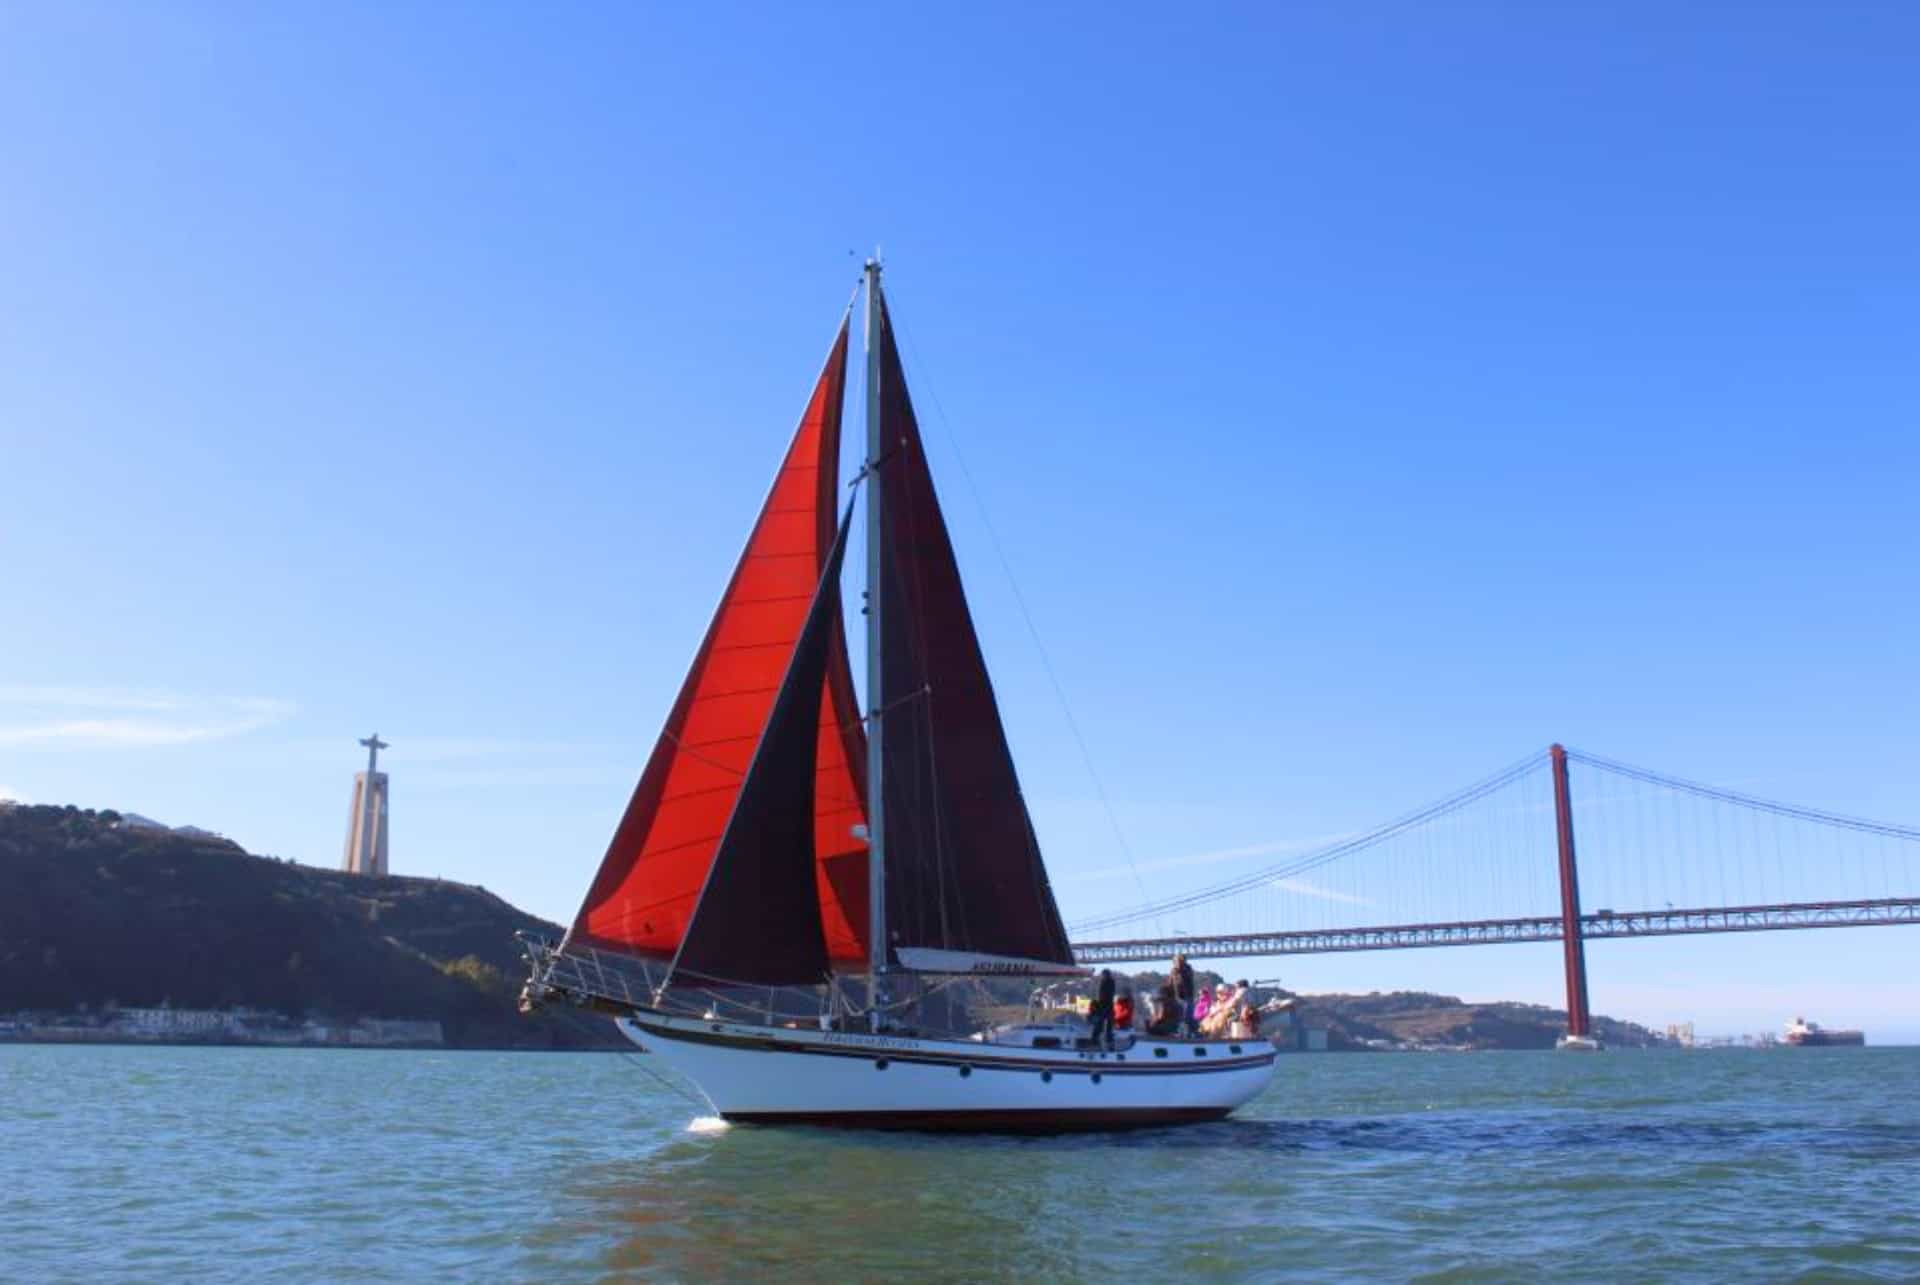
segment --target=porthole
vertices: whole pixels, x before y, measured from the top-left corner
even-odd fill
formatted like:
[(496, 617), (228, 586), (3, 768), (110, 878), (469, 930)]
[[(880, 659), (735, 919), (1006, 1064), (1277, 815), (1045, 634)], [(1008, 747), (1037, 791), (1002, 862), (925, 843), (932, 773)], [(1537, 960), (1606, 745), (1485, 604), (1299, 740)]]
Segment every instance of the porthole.
[(1230, 1046), (1230, 1053), (1236, 1055), (1241, 1054), (1243, 1050), (1241, 1045), (1236, 1044)]
[(1168, 1050), (1164, 1048), (1156, 1048), (1154, 1051), (1154, 1055), (1159, 1058), (1164, 1058), (1168, 1056)]
[(874, 1064), (876, 1069), (883, 1071), (889, 1068), (890, 1060), (885, 1057), (876, 1059)]
[(971, 1076), (973, 1069), (970, 1065), (963, 1065), (959, 1067), (959, 1074), (961, 1078), (967, 1078)]
[(1053, 1072), (1049, 1070), (1041, 1072), (1041, 1078), (1043, 1082), (1051, 1082), (1053, 1078)]
[(1192, 1054), (1196, 1057), (1204, 1057), (1208, 1056), (1208, 1050), (1204, 1047), (1195, 1047)]
[(1097, 1084), (1101, 1083), (1102, 1077), (1101, 1073), (1096, 1072), (1091, 1075), (1091, 1081), (1093, 1084)]

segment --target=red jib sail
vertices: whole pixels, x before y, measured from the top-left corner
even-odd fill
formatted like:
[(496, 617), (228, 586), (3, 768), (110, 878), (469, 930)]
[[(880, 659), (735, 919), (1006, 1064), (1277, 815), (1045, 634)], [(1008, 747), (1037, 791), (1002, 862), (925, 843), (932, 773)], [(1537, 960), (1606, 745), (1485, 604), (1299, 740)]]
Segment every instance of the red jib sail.
[[(635, 953), (669, 957), (678, 950), (799, 638), (835, 541), (840, 433), (848, 336), (845, 321), (726, 591), (572, 929), (570, 940)], [(864, 824), (864, 737), (856, 711), (837, 594), (832, 599), (825, 680), (821, 682), (813, 807), (816, 888), (827, 955), (833, 962), (863, 963), (867, 955), (867, 845), (853, 831)]]

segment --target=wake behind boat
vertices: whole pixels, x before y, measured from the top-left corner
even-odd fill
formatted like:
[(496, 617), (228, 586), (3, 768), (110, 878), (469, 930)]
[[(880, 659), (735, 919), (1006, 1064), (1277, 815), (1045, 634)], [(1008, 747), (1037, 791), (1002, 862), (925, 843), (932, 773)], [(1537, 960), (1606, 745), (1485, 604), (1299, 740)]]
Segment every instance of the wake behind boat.
[(726, 1120), (925, 1128), (1047, 1130), (1155, 1125), (1221, 1118), (1268, 1086), (1276, 1053), (1269, 1042), (1122, 1036), (1109, 1047), (1076, 1020), (1029, 1022), (972, 1030), (964, 984), (980, 977), (1079, 976), (1015, 771), (906, 386), (876, 260), (864, 272), (867, 328), (865, 493), (867, 714), (857, 712), (838, 580), (855, 506), (836, 519), (841, 411), (846, 377), (850, 309), (732, 578), (578, 916), (560, 945), (532, 941), (524, 1008), (560, 1000), (611, 1015), (628, 1038), (685, 1074)]

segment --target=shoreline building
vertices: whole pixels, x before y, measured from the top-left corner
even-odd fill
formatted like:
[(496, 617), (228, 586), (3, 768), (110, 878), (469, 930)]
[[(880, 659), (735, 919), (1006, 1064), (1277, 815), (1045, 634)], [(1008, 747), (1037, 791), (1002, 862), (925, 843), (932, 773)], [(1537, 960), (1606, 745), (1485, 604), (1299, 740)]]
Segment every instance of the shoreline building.
[(388, 775), (377, 770), (377, 752), (390, 746), (375, 734), (357, 743), (369, 749), (367, 769), (355, 775), (349, 826), (342, 869), (348, 873), (380, 877), (389, 874), (388, 851)]

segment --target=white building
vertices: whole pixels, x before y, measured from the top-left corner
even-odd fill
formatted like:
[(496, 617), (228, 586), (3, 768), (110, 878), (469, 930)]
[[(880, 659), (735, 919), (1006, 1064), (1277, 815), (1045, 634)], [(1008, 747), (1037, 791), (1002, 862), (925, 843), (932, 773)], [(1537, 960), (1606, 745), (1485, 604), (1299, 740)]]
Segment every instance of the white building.
[(118, 1024), (130, 1033), (149, 1036), (206, 1036), (227, 1032), (235, 1025), (229, 1013), (215, 1010), (179, 1009), (164, 1006), (156, 1008), (120, 1008), (117, 1014)]

